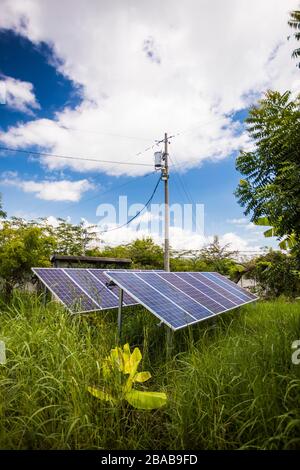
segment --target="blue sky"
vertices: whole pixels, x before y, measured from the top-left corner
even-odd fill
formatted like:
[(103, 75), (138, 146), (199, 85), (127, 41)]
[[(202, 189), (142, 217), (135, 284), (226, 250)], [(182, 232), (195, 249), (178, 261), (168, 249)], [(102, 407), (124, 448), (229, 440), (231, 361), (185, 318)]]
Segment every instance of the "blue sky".
[[(152, 174), (153, 150), (144, 151), (166, 132), (176, 136), (170, 140), (171, 167), (170, 182), (170, 203), (203, 203), (205, 208), (204, 236), (175, 226), (171, 231), (171, 245), (176, 248), (198, 248), (218, 233), (222, 242), (244, 251), (257, 251), (264, 245), (276, 246), (276, 240), (265, 240), (261, 230), (251, 224), (233, 194), (240, 178), (235, 168), (235, 159), (240, 148), (252, 148), (243, 124), (249, 108), (268, 88), (293, 89), (299, 86), (299, 74), (290, 58), (292, 45), (286, 41), (287, 12), (297, 6), (297, 2), (272, 2), (272, 31), (266, 31), (257, 22), (257, 17), (269, 12), (270, 0), (264, 5), (254, 0), (252, 13), (235, 0), (228, 0), (226, 8), (232, 19), (226, 26), (222, 20), (223, 6), (215, 19), (220, 37), (208, 25), (214, 16), (213, 1), (190, 2), (194, 13), (189, 15), (177, 1), (170, 15), (163, 9), (160, 17), (156, 17), (155, 6), (141, 1), (139, 8), (131, 1), (104, 10), (104, 2), (92, 2), (84, 11), (80, 2), (70, 11), (70, 1), (37, 3), (31, 0), (24, 11), (21, 4), (12, 9), (11, 2), (3, 2), (3, 16), (0, 22), (0, 78), (6, 92), (6, 102), (0, 105), (0, 146), (83, 158), (75, 161), (11, 152), (0, 151), (1, 172), (0, 181), (4, 207), (9, 214), (28, 218), (49, 217), (51, 221), (58, 217), (70, 218), (71, 222), (78, 222), (83, 218), (89, 223), (99, 222), (96, 212), (98, 204), (112, 204), (117, 208), (119, 195), (128, 196), (128, 204), (145, 203), (157, 182), (158, 174)], [(146, 225), (142, 223), (127, 229), (116, 230), (104, 236), (105, 243), (125, 242), (145, 234)], [(163, 203), (163, 188), (161, 184), (154, 198), (155, 203)], [(97, 164), (85, 159), (94, 158), (111, 162), (107, 164)], [(116, 228), (119, 220), (110, 222), (108, 228)], [(197, 20), (202, 21), (203, 32), (199, 32)], [(56, 19), (56, 8), (61, 8), (61, 17)], [(148, 167), (139, 166), (134, 163), (147, 163)], [(160, 241), (159, 234), (153, 233), (155, 240)], [(69, 24), (77, 25), (76, 34)], [(114, 161), (122, 161), (124, 165), (115, 165)], [(171, 166), (175, 159), (177, 168)]]

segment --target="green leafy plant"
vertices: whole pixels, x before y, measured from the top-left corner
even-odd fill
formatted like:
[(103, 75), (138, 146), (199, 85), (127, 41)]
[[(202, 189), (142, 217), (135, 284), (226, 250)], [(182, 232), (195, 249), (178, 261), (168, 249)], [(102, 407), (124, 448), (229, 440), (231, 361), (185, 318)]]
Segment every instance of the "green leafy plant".
[(276, 236), (281, 239), (280, 244), (279, 242), (279, 247), (284, 250), (292, 249), (296, 246), (297, 242), (294, 232), (284, 237), (280, 237), (276, 226), (273, 226), (267, 217), (261, 217), (255, 221), (255, 225), (264, 226), (268, 226), (272, 227), (270, 228), (264, 232), (264, 237), (268, 238)]
[(110, 355), (106, 358), (102, 367), (103, 377), (107, 385), (107, 389), (103, 388), (88, 387), (89, 392), (98, 399), (109, 402), (112, 404), (117, 404), (125, 400), (132, 406), (139, 409), (147, 409), (149, 410), (158, 408), (166, 404), (167, 398), (166, 393), (158, 392), (141, 391), (133, 388), (134, 383), (143, 383), (151, 378), (151, 373), (147, 371), (139, 372), (137, 370), (142, 357), (139, 348), (135, 348), (131, 354), (128, 342), (123, 348), (117, 347), (111, 350)]

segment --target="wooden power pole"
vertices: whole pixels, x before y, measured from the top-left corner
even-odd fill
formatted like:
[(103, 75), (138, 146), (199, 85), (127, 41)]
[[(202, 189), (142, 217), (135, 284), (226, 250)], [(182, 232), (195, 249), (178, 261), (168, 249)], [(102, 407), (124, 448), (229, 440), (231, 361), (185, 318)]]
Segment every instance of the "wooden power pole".
[(169, 186), (168, 182), (169, 178), (168, 155), (168, 138), (167, 133), (165, 133), (164, 140), (164, 166), (162, 174), (162, 178), (164, 181), (165, 205), (165, 222), (164, 239), (165, 237), (164, 244), (164, 271), (170, 271), (170, 267), (169, 244), (169, 225), (170, 221), (169, 206)]

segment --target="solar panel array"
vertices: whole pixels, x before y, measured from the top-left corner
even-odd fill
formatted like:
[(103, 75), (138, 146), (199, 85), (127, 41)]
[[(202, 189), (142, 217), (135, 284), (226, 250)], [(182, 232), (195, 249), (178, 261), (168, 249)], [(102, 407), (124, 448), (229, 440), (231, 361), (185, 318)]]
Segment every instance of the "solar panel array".
[[(214, 272), (176, 272), (129, 270), (85, 269), (87, 268), (32, 268), (33, 271), (48, 289), (73, 313), (84, 313), (119, 307), (119, 286), (124, 290), (123, 305), (127, 306), (141, 304), (174, 330), (193, 324), (258, 299), (255, 295), (240, 287), (223, 276)], [(113, 285), (108, 288), (109, 281), (113, 281)]]
[[(84, 313), (118, 307), (119, 290), (117, 286), (108, 288), (106, 284), (111, 280), (106, 275), (104, 269), (68, 268), (31, 268), (40, 280), (65, 307), (72, 313)], [(136, 301), (126, 293), (124, 293), (123, 302), (123, 306), (137, 305)]]
[(106, 275), (134, 299), (145, 307), (173, 330), (177, 330), (248, 303), (258, 300), (256, 296), (237, 285), (218, 273), (212, 272), (128, 272), (106, 271)]

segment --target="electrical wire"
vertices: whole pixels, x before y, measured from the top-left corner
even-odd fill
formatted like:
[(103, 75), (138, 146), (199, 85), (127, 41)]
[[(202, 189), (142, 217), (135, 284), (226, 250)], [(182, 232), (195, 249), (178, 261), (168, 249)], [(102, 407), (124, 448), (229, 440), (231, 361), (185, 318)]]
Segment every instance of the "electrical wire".
[[(169, 158), (172, 163), (175, 170), (175, 174), (185, 195), (187, 199), (192, 205), (192, 206), (196, 206), (196, 205), (189, 191), (185, 186), (184, 181), (177, 168), (178, 168), (178, 163), (175, 164), (170, 155), (169, 154)], [(197, 218), (194, 213), (193, 208), (192, 210), (192, 216), (193, 222), (197, 230), (201, 233), (203, 232), (203, 228), (199, 227), (197, 222)]]
[(125, 223), (117, 227), (103, 231), (100, 232), (101, 234), (117, 230), (124, 227), (128, 225), (140, 215), (149, 205), (153, 199), (158, 187), (161, 180), (161, 176), (159, 176), (159, 178), (153, 191), (150, 197), (141, 210), (137, 212), (137, 214), (130, 219)]
[[(78, 156), (59, 155), (46, 152), (31, 151), (27, 150), (1, 146), (0, 151), (8, 151), (13, 152), (24, 153), (30, 155), (34, 155), (65, 159), (76, 160), (88, 161), (98, 163), (122, 165), (145, 166), (152, 166), (152, 164), (134, 162), (126, 161), (128, 162), (121, 161), (117, 161), (101, 160), (94, 158)], [(139, 156), (148, 151), (153, 149), (161, 143), (164, 142), (164, 139), (160, 140), (156, 140), (155, 144), (149, 146), (142, 151), (134, 155)], [(205, 126), (211, 123), (224, 119), (224, 116), (216, 119), (202, 124), (196, 128), (193, 128), (191, 132)], [(168, 140), (176, 137), (190, 132), (189, 130), (188, 130), (178, 132), (174, 135), (168, 136)], [(107, 135), (123, 137), (132, 138), (128, 136), (121, 136), (117, 134), (107, 134)], [(63, 126), (62, 128), (73, 130), (80, 130)], [(89, 132), (87, 130), (82, 132)], [(104, 133), (101, 134), (106, 135)]]
[(176, 165), (174, 162), (170, 155), (169, 154), (169, 158), (173, 165), (175, 169), (175, 173), (186, 196), (189, 202), (193, 203), (194, 205), (194, 201), (193, 201), (191, 196), (184, 184), (183, 180), (177, 168), (178, 168), (178, 164), (176, 161)]
[[(63, 211), (58, 211), (59, 214), (62, 214), (66, 212), (69, 208), (70, 207), (76, 206), (76, 208), (99, 197), (101, 197), (111, 192), (129, 185), (135, 182), (135, 179), (131, 179), (131, 180), (126, 182), (122, 184), (109, 189), (106, 191), (98, 193), (95, 195), (89, 198), (83, 200), (79, 202), (71, 203), (69, 203), (68, 207), (64, 207)], [(146, 178), (154, 174), (156, 172), (154, 171), (152, 172), (146, 174), (146, 175), (138, 176), (135, 178)]]
[[(0, 146), (0, 151), (6, 151), (23, 153), (31, 155), (34, 155), (58, 158), (74, 160), (89, 161), (99, 163), (104, 163), (122, 165), (146, 166), (153, 166), (152, 164), (140, 163), (117, 161), (101, 160), (93, 158), (89, 158), (73, 156), (67, 156), (54, 154), (43, 152), (32, 151), (20, 149), (5, 147)], [(140, 152), (136, 155), (139, 155), (151, 149), (153, 147), (149, 147), (142, 152)]]
[(224, 115), (220, 117), (213, 120), (204, 122), (205, 123), (201, 123), (196, 127), (188, 128), (182, 131), (179, 131), (175, 133), (172, 137), (176, 137), (181, 135), (190, 134), (194, 131), (196, 131), (201, 128), (219, 121), (230, 118), (232, 117)]

